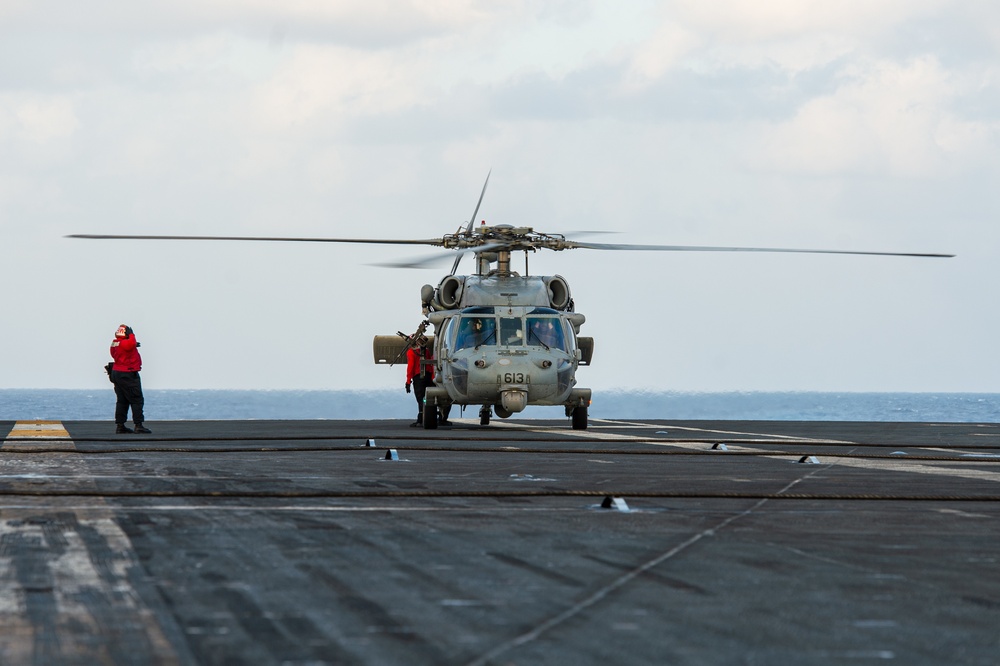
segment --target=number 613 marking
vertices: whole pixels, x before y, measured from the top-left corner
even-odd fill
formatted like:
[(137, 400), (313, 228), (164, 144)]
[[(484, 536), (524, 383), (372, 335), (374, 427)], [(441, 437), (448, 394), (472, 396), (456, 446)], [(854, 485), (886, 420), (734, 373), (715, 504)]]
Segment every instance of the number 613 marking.
[(503, 383), (510, 384), (530, 384), (530, 375), (519, 372), (508, 372), (503, 374), (502, 379)]

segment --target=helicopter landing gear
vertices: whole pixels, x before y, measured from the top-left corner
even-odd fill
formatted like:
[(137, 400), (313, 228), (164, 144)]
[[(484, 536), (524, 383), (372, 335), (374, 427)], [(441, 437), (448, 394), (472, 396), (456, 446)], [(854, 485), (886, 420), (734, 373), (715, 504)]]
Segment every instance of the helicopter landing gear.
[(572, 410), (572, 428), (575, 430), (586, 430), (588, 425), (588, 410), (586, 405), (579, 405)]
[(480, 410), (480, 422), (481, 426), (487, 426), (490, 424), (491, 416), (491, 407), (488, 405), (483, 405)]
[(430, 402), (425, 402), (423, 408), (423, 416), (422, 420), (424, 429), (437, 429), (438, 425), (438, 410), (437, 405)]

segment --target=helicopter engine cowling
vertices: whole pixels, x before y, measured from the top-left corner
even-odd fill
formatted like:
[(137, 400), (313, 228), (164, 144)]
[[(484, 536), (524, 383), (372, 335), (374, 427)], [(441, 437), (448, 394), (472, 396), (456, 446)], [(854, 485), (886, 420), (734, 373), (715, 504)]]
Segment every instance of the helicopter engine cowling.
[(568, 283), (562, 276), (557, 275), (546, 278), (545, 281), (548, 292), (551, 307), (557, 310), (565, 310), (571, 302), (571, 295)]
[(464, 288), (465, 276), (448, 276), (442, 280), (437, 289), (435, 302), (440, 305), (442, 309), (454, 309), (460, 305)]

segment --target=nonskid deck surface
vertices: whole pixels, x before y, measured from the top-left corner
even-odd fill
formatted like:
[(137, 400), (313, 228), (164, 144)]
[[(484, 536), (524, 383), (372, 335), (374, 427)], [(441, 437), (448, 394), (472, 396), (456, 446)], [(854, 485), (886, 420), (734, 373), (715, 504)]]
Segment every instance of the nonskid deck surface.
[(572, 431), (566, 421), (495, 421), (489, 428), (461, 418), (454, 427), (425, 432), (402, 421), (151, 421), (152, 435), (115, 435), (108, 422), (0, 422), (0, 663), (326, 663), (489, 664), (586, 663), (995, 663), (1000, 639), (1000, 424), (683, 421), (592, 421), (587, 431)]

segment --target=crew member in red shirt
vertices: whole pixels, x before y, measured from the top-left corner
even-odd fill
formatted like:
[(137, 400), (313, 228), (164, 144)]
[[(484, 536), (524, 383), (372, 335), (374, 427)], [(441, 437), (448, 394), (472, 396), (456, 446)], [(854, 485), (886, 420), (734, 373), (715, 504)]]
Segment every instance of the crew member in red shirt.
[[(141, 359), (138, 349), (139, 345), (131, 328), (125, 324), (121, 324), (115, 332), (115, 338), (110, 347), (110, 353), (114, 361), (111, 373), (111, 380), (114, 385), (117, 399), (115, 414), (116, 434), (137, 433), (147, 434), (152, 432), (143, 426), (144, 417), (143, 412), (144, 400), (139, 373), (141, 369)], [(131, 430), (125, 424), (130, 406), (135, 429)]]
[[(434, 375), (433, 352), (428, 345), (422, 345), (415, 347), (410, 347), (407, 351), (407, 373), (405, 389), (407, 393), (411, 392), (411, 382), (418, 407), (418, 413), (416, 421), (410, 427), (418, 427), (423, 425), (423, 412), (426, 389), (434, 385)], [(446, 419), (451, 409), (442, 409), (441, 417), (437, 424), (443, 426), (450, 426), (451, 422)]]

